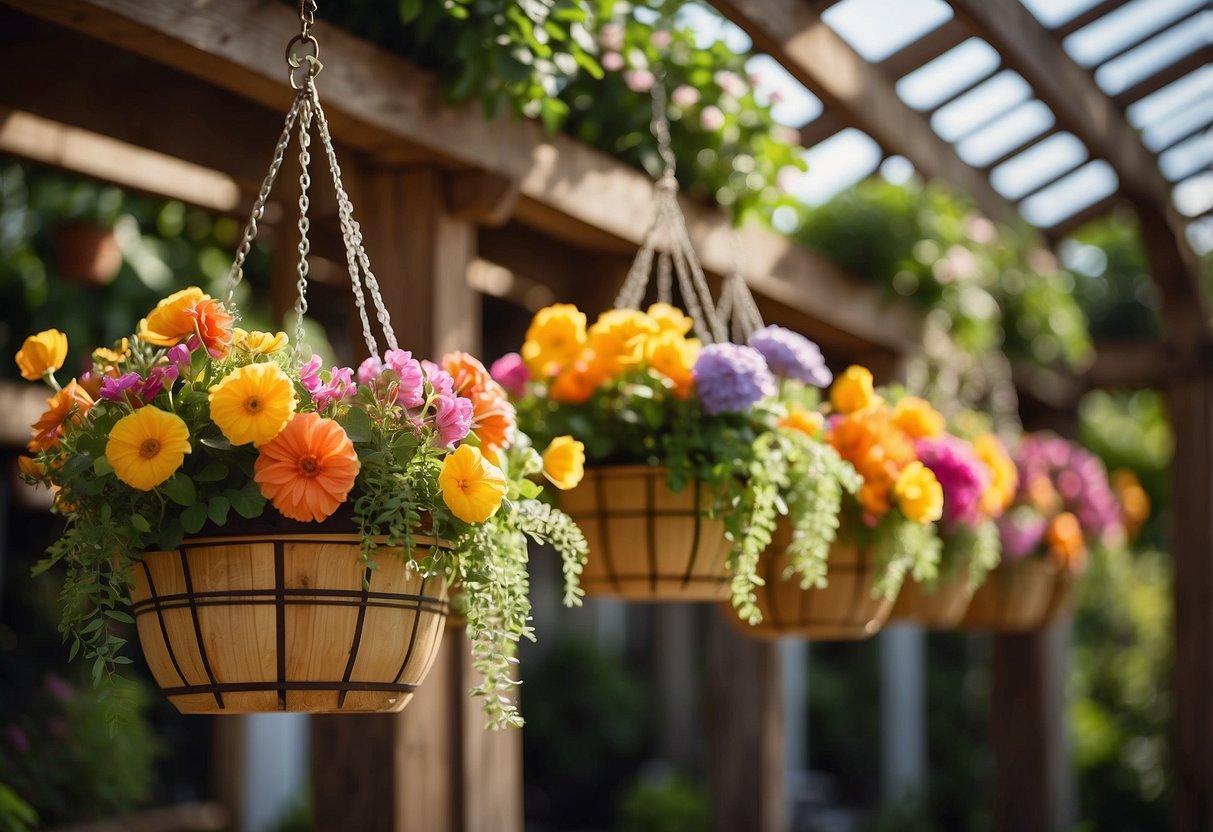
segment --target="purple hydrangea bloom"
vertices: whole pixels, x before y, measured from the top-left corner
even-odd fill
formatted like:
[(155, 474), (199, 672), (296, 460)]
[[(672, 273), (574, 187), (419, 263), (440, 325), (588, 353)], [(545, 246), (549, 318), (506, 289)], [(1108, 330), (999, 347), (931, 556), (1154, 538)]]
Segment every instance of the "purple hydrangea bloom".
[(826, 365), (819, 347), (812, 341), (797, 333), (783, 327), (770, 325), (751, 333), (748, 340), (749, 345), (763, 356), (771, 372), (780, 377), (797, 380), (822, 389), (830, 384), (833, 377)]
[(918, 455), (921, 462), (934, 473), (942, 488), (944, 496), (943, 520), (946, 525), (962, 525), (974, 528), (981, 519), (980, 508), (981, 499), (989, 484), (989, 471), (980, 461), (969, 444), (957, 438), (946, 436), (919, 440), (916, 445)]
[(728, 343), (708, 345), (702, 349), (694, 367), (696, 388), (704, 413), (711, 414), (742, 411), (777, 392), (777, 385), (762, 355), (750, 347)]

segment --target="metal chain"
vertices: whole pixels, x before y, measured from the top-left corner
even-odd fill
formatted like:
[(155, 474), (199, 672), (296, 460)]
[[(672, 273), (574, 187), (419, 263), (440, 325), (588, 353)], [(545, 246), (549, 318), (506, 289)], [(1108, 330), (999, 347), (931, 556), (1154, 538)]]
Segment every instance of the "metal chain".
[(308, 306), (306, 297), (307, 279), (309, 271), (308, 256), (310, 252), (310, 241), (308, 235), (310, 228), (310, 220), (308, 213), (310, 202), (308, 191), (311, 182), (309, 170), (310, 162), (310, 131), (313, 114), (310, 100), (304, 103), (299, 122), (299, 136), (300, 148), (299, 159), (301, 171), (299, 181), (300, 185), (298, 229), (300, 233), (299, 251), (297, 290), (298, 294), (295, 305), (296, 323), (295, 356), (299, 356), (304, 338), (304, 319)]

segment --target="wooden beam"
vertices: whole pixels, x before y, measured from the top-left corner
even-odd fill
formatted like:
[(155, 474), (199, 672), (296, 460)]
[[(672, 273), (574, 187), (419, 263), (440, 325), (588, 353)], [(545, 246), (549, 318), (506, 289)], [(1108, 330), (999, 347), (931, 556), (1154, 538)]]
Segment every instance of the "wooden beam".
[(1213, 109), (1204, 118), (1190, 128), (1170, 140), (1155, 151), (1156, 155), (1160, 155), (1173, 148), (1213, 128)]
[(1185, 236), (1182, 222), (1170, 202), (1170, 186), (1158, 170), (1155, 158), (1148, 152), (1117, 106), (1097, 87), (1092, 76), (1069, 58), (1054, 37), (1019, 0), (951, 0), (956, 13), (1000, 51), (1007, 65), (1018, 71), (1032, 86), (1038, 97), (1052, 109), (1060, 125), (1076, 135), (1089, 149), (1092, 156), (1106, 159), (1118, 175), (1122, 190), (1132, 201), (1143, 222), (1161, 235), (1156, 242), (1161, 257), (1153, 265), (1153, 275), (1163, 294), (1163, 313), (1174, 336), (1189, 343), (1202, 339), (1209, 321), (1200, 285), (1198, 262)]
[(865, 61), (815, 13), (812, 7), (800, 0), (730, 0), (714, 3), (717, 9), (750, 35), (757, 49), (769, 53), (794, 76), (822, 99), (827, 108), (843, 112), (851, 123), (869, 135), (888, 152), (906, 156), (925, 177), (946, 180), (956, 189), (973, 197), (981, 210), (997, 220), (1017, 221), (1014, 207), (994, 190), (988, 181), (958, 157), (953, 147), (935, 134), (927, 117), (911, 108), (897, 95), (892, 79), (880, 68)]
[(1075, 16), (1051, 30), (1058, 39), (1062, 39), (1096, 21), (1126, 4), (1129, 0), (1103, 0), (1085, 11)]
[[(954, 91), (938, 102), (932, 105), (926, 112), (934, 113), (968, 93), (978, 86), (992, 78), (1003, 70), (1003, 66), (999, 65), (989, 69), (979, 76), (975, 77), (962, 88)], [(988, 126), (992, 121), (1003, 118), (1007, 113), (1023, 104), (1025, 102), (1016, 102), (1008, 108), (1000, 111), (996, 114), (987, 118), (981, 123), (967, 132), (965, 136), (974, 134)]]
[(1053, 126), (1038, 134), (1022, 142), (991, 161), (978, 167), (978, 169), (987, 172), (993, 169), (1026, 151), (1048, 138), (1062, 132), (1062, 128), (1055, 123)]
[(815, 119), (807, 123), (800, 128), (800, 143), (806, 149), (810, 148), (846, 129), (849, 125), (847, 119), (836, 111), (827, 108)]
[(899, 79), (952, 49), (972, 36), (961, 21), (953, 17), (915, 41), (877, 63), (880, 69), (894, 79)]
[[(445, 107), (435, 79), (397, 56), (322, 25), (326, 69), (318, 80), (336, 139), (382, 166), (415, 162), (419, 151), (453, 169), (477, 168), (520, 182), (516, 217), (558, 239), (612, 252), (634, 250), (646, 231), (651, 211), (653, 186), (648, 177), (563, 135), (549, 136), (538, 123), (501, 118), (487, 130), (478, 106)], [(293, 9), (276, 3), (249, 4), (243, 0), (163, 0), (154, 4), (135, 0), (64, 0), (50, 4), (35, 0), (0, 0), (22, 12), (83, 33), (282, 112), (291, 98), (282, 57), (283, 43), (298, 26)], [(906, 304), (889, 304), (875, 287), (866, 286), (779, 235), (757, 229), (746, 232), (747, 257), (757, 292), (776, 292), (780, 301), (794, 305), (812, 319), (833, 322), (879, 349), (914, 349), (921, 331), (921, 314)], [(733, 261), (730, 224), (721, 212), (684, 200), (704, 267), (718, 274), (727, 273)], [(275, 131), (263, 137), (267, 150)], [(776, 269), (759, 272), (759, 263)]]
[(1193, 51), (1116, 95), (1112, 99), (1117, 106), (1123, 109), (1210, 63), (1213, 59), (1213, 48), (1205, 46)]
[(1031, 190), (1015, 199), (1016, 204), (1022, 204), (1023, 201), (1057, 183), (1073, 173), (1080, 168), (1092, 161), (1091, 159), (1084, 157), (1078, 161), (1073, 163), (1059, 171), (1052, 174), (1044, 180), (1033, 185)]
[(1163, 32), (1175, 29), (1191, 22), (1204, 14), (1209, 9), (1202, 5), (1194, 8), (1188, 13), (1179, 19), (1169, 24), (1158, 25), (1155, 21), (1150, 21), (1141, 29), (1135, 32), (1129, 40), (1122, 43), (1113, 51), (1100, 59), (1095, 68), (1102, 66), (1122, 56)]

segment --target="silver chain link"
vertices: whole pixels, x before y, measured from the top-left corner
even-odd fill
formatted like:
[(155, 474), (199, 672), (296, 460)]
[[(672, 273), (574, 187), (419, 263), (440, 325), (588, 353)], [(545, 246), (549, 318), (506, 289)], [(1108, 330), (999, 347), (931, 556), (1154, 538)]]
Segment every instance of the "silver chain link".
[(311, 101), (305, 101), (299, 118), (299, 133), (300, 193), (298, 201), (299, 212), (298, 225), (300, 236), (298, 247), (299, 259), (297, 267), (297, 296), (295, 306), (296, 323), (295, 356), (299, 357), (305, 333), (304, 324), (304, 317), (308, 308), (306, 294), (309, 269), (308, 256), (310, 252), (310, 219), (308, 215), (310, 204), (308, 189), (311, 183), (310, 174), (310, 130), (313, 115)]

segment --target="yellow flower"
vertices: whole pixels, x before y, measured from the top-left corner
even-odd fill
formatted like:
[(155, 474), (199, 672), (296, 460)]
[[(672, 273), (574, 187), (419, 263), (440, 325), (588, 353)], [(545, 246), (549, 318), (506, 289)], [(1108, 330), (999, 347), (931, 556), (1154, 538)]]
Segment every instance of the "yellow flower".
[(174, 346), (194, 333), (196, 318), (189, 313), (196, 305), (210, 298), (197, 287), (190, 287), (175, 293), (160, 301), (152, 312), (140, 322), (138, 329), (138, 337), (144, 341), (157, 346), (168, 347)]
[(259, 446), (275, 438), (294, 414), (296, 404), (292, 381), (277, 364), (259, 363), (247, 365), (236, 370), (211, 389), (209, 397), (212, 419), (233, 445), (253, 444)]
[(919, 397), (907, 396), (897, 403), (893, 411), (893, 422), (913, 439), (919, 439), (937, 437), (944, 433), (946, 425), (944, 417), (927, 401)]
[(507, 490), (506, 478), (501, 469), (486, 460), (478, 449), (470, 445), (462, 445), (444, 459), (439, 481), (445, 503), (455, 516), (467, 523), (483, 523), (497, 511), (503, 500)]
[(288, 335), (284, 332), (271, 333), (260, 331), (247, 331), (237, 327), (233, 332), (233, 342), (234, 346), (248, 353), (266, 355), (277, 352), (285, 348), (289, 342)]
[(898, 501), (898, 505), (904, 515), (911, 521), (923, 524), (939, 520), (942, 515), (943, 505), (943, 489), (932, 471), (916, 460), (908, 464), (900, 473), (894, 486), (894, 494)]
[(778, 427), (785, 428), (798, 431), (810, 437), (817, 437), (823, 428), (824, 420), (822, 415), (818, 412), (797, 407), (792, 407), (787, 415), (780, 418), (777, 422)]
[(875, 393), (872, 373), (864, 367), (853, 365), (835, 380), (831, 390), (831, 402), (836, 410), (843, 414), (847, 414), (867, 409), (881, 401), (880, 397)]
[(556, 304), (539, 310), (528, 329), (521, 353), (529, 371), (533, 376), (545, 379), (559, 372), (576, 360), (586, 343), (586, 316), (571, 304)]
[(622, 372), (639, 364), (645, 356), (645, 347), (648, 340), (658, 332), (657, 325), (645, 314), (635, 310), (613, 309), (602, 314), (588, 332), (588, 342), (592, 355), (590, 366), (591, 375), (603, 380), (613, 378)]
[(148, 491), (165, 482), (181, 467), (185, 454), (191, 452), (188, 429), (184, 421), (175, 414), (151, 406), (142, 408), (119, 420), (111, 429), (105, 452), (106, 457), (119, 480), (137, 490)]
[(585, 453), (583, 443), (568, 435), (555, 437), (543, 454), (543, 474), (556, 487), (561, 490), (571, 490), (579, 484), (584, 474)]
[(116, 349), (98, 348), (93, 351), (92, 357), (95, 364), (102, 367), (111, 366), (117, 366), (125, 362), (131, 356), (131, 351), (128, 338), (122, 338)]
[(672, 330), (681, 335), (689, 334), (693, 326), (693, 321), (678, 308), (666, 303), (655, 303), (648, 308), (647, 314), (660, 331)]
[(675, 395), (684, 399), (689, 396), (694, 384), (693, 368), (700, 350), (700, 343), (698, 339), (688, 339), (673, 329), (666, 329), (645, 341), (646, 359), (651, 369), (666, 377), (672, 382)]
[(37, 381), (53, 373), (61, 368), (66, 358), (68, 347), (66, 335), (56, 329), (48, 329), (27, 338), (15, 357), (22, 377), (30, 381)]
[(1018, 483), (1018, 472), (1014, 462), (999, 439), (992, 434), (983, 434), (974, 439), (973, 446), (976, 455), (991, 473), (990, 484), (982, 495), (980, 507), (983, 514), (992, 518), (1000, 516), (1014, 500)]

